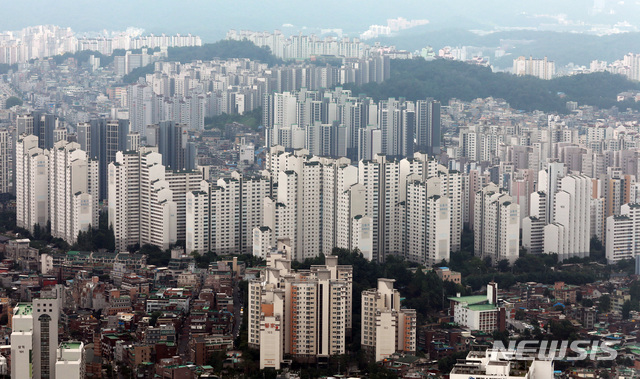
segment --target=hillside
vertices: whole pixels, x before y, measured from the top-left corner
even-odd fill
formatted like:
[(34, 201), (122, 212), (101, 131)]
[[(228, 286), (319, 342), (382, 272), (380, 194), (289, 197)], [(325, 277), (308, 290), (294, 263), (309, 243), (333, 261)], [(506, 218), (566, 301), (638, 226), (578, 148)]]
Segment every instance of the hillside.
[(182, 63), (186, 63), (195, 60), (211, 60), (215, 58), (225, 59), (240, 58), (247, 58), (269, 64), (271, 66), (283, 63), (280, 59), (271, 54), (268, 48), (262, 48), (257, 46), (251, 42), (246, 40), (241, 41), (221, 40), (217, 42), (195, 47), (177, 47), (168, 49), (168, 61), (178, 61)]
[[(581, 105), (591, 105), (603, 108), (609, 108), (616, 105), (623, 109), (629, 106), (639, 109), (639, 104), (621, 104), (616, 102), (616, 94), (628, 90), (640, 90), (640, 83), (631, 82), (622, 76), (603, 73), (563, 77), (548, 81), (530, 77), (519, 77), (504, 73), (494, 73), (488, 68), (453, 61), (437, 60), (428, 62), (420, 58), (412, 60), (393, 60), (391, 66), (391, 78), (381, 84), (371, 83), (361, 86), (347, 85), (343, 87), (350, 89), (356, 94), (364, 93), (378, 100), (393, 97), (402, 97), (413, 101), (430, 97), (445, 103), (452, 98), (468, 101), (478, 98), (492, 97), (505, 99), (513, 108), (526, 111), (540, 110), (547, 112), (566, 112), (566, 101), (576, 101)], [(564, 93), (564, 98), (558, 95)]]
[[(378, 39), (379, 43), (394, 45), (401, 49), (413, 51), (418, 50), (428, 45), (433, 47), (436, 51), (445, 46), (473, 46), (482, 48), (483, 55), (490, 57), (493, 65), (504, 68), (511, 67), (513, 59), (519, 56), (531, 56), (541, 58), (546, 56), (560, 66), (570, 63), (588, 66), (592, 60), (604, 60), (609, 62), (620, 59), (629, 52), (640, 52), (640, 33), (623, 33), (599, 36), (590, 34), (528, 30), (497, 32), (484, 35), (476, 34), (466, 30), (454, 29), (434, 30), (424, 29), (420, 31), (412, 30), (404, 31), (393, 37), (382, 37)], [(495, 48), (504, 46), (507, 55), (498, 59), (494, 58), (493, 53)]]

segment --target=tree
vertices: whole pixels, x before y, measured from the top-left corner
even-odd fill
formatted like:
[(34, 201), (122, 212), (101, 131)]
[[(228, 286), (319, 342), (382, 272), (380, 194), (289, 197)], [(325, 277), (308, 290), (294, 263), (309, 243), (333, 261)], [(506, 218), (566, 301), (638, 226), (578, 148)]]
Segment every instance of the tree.
[[(231, 114), (223, 113), (217, 116), (205, 117), (205, 129), (210, 129), (214, 128), (222, 131), (226, 131), (225, 127), (230, 124), (235, 123), (241, 124), (256, 130), (258, 126), (262, 123), (262, 107), (258, 107), (251, 111), (245, 112), (242, 114)], [(231, 137), (228, 134), (227, 137)]]
[(587, 298), (583, 298), (581, 302), (582, 306), (585, 307), (592, 307), (594, 304), (592, 299)]
[(611, 308), (611, 299), (609, 295), (603, 295), (599, 298), (598, 307), (599, 311), (604, 312), (609, 312)]
[(505, 346), (509, 343), (508, 342), (510, 335), (508, 330), (501, 331), (495, 330), (492, 334), (494, 341), (501, 341)]
[(218, 350), (220, 351), (216, 351), (210, 356), (209, 357), (207, 361), (208, 365), (209, 365), (213, 367), (215, 372), (221, 372), (223, 368), (223, 364), (225, 359), (226, 359), (226, 352), (224, 351)]
[(502, 259), (504, 260), (499, 261), (497, 267), (500, 272), (508, 272), (510, 269), (510, 262), (506, 259)]
[(151, 315), (149, 322), (149, 326), (153, 327), (156, 325), (157, 321), (157, 319), (163, 314), (159, 311), (154, 311)]
[(23, 101), (19, 98), (15, 96), (8, 97), (5, 103), (5, 108), (8, 109), (12, 108), (12, 107), (17, 105), (20, 106), (23, 104)]
[[(639, 89), (640, 85), (628, 80), (624, 76), (607, 73), (596, 73), (585, 75), (576, 75), (548, 80), (544, 80), (529, 76), (519, 77), (504, 73), (493, 73), (490, 68), (471, 65), (461, 62), (442, 60), (426, 61), (421, 58), (407, 60), (392, 60), (390, 78), (382, 83), (369, 83), (358, 86), (352, 83), (343, 86), (355, 93), (364, 93), (378, 100), (394, 97), (403, 97), (412, 101), (432, 97), (444, 103), (453, 98), (469, 101), (479, 98), (491, 97), (505, 99), (513, 108), (528, 111), (537, 110), (562, 113), (567, 113), (566, 102), (571, 101), (606, 108), (618, 105), (616, 95), (620, 92), (632, 89)], [(639, 109), (640, 104), (629, 103), (630, 108)], [(563, 92), (565, 97), (558, 96), (558, 92)], [(591, 88), (598, 88), (600, 91), (592, 91)]]
[(146, 244), (140, 247), (139, 252), (141, 254), (147, 255), (147, 262), (149, 265), (164, 266), (168, 265), (168, 264), (171, 259), (171, 252), (168, 250), (164, 251), (159, 247), (154, 245)]
[(568, 320), (565, 319), (560, 321), (555, 320), (551, 321), (550, 328), (550, 332), (555, 338), (563, 340), (570, 340), (572, 341), (578, 338), (577, 331), (576, 327)]
[(268, 47), (260, 47), (245, 39), (241, 41), (229, 40), (221, 40), (215, 43), (203, 44), (202, 46), (184, 47), (174, 47), (168, 49), (168, 59), (171, 61), (179, 61), (185, 63), (191, 62), (195, 60), (211, 60), (215, 58), (225, 59), (236, 58), (248, 58), (266, 63), (270, 66), (284, 63), (282, 60), (274, 56)]
[(631, 308), (632, 310), (631, 302), (632, 301), (628, 300), (623, 303), (623, 304), (621, 312), (622, 312), (622, 316), (623, 320), (627, 320), (629, 319)]
[(438, 368), (441, 372), (445, 373), (449, 373), (457, 361), (459, 359), (463, 359), (467, 357), (468, 351), (463, 351), (461, 352), (457, 352), (453, 354), (438, 361)]
[(128, 84), (135, 83), (139, 78), (153, 73), (155, 68), (155, 63), (149, 63), (151, 64), (134, 69), (128, 74), (124, 75), (122, 78), (122, 83)]

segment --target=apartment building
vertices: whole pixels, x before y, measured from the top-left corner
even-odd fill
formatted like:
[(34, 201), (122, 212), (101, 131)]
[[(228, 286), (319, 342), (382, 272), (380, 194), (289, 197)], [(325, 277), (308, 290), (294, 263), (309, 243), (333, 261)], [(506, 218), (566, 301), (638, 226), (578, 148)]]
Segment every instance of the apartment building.
[(158, 153), (142, 149), (137, 152), (117, 152), (116, 161), (109, 164), (109, 223), (114, 229), (117, 250), (126, 250), (128, 246), (150, 244), (166, 249), (177, 240), (177, 207), (174, 199), (174, 195), (166, 178), (165, 168), (161, 163), (162, 157)]
[(402, 308), (399, 290), (393, 288), (394, 279), (378, 278), (378, 288), (362, 291), (362, 302), (361, 347), (378, 362), (397, 352), (413, 353), (416, 349), (416, 322), (417, 316), (415, 310)]
[(267, 267), (260, 278), (252, 280), (249, 285), (249, 345), (260, 349), (260, 368), (272, 367), (279, 370), (283, 355), (288, 353), (296, 360), (310, 362), (345, 352), (347, 335), (351, 329), (352, 297), (352, 267), (338, 265), (338, 257), (330, 255), (326, 257), (325, 265), (312, 266), (310, 270), (296, 271), (291, 270), (291, 248), (287, 245), (288, 241), (280, 241), (278, 251), (271, 253), (267, 256)]
[(520, 226), (519, 205), (513, 202), (513, 198), (491, 183), (476, 194), (474, 214), (474, 240), (475, 254), (483, 258), (489, 258), (494, 265), (501, 261), (507, 259), (512, 265), (519, 256), (519, 240)]

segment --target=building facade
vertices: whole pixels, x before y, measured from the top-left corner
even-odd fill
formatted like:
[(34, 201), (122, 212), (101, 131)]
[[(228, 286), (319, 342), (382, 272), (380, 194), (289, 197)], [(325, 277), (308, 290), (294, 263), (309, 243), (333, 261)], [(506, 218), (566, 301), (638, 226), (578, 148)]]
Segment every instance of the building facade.
[(415, 310), (402, 308), (399, 290), (393, 288), (394, 279), (378, 278), (378, 288), (362, 291), (362, 304), (361, 347), (378, 362), (397, 352), (412, 353), (416, 351), (416, 328), (417, 316)]

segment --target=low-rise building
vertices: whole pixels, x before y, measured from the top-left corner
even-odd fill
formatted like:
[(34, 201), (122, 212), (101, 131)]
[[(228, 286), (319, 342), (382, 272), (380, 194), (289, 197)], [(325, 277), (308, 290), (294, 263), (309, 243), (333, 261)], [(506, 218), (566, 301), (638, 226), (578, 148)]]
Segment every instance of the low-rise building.
[(487, 287), (487, 295), (467, 296), (463, 297), (459, 296), (448, 298), (451, 302), (450, 313), (454, 322), (463, 327), (473, 330), (477, 330), (490, 333), (496, 330), (505, 330), (505, 309), (498, 306), (497, 301), (497, 295), (498, 287), (496, 283), (492, 282)]
[(65, 379), (85, 379), (85, 361), (84, 357), (85, 353), (84, 344), (81, 342), (76, 342), (70, 341), (61, 343), (58, 349), (57, 361), (55, 365), (55, 370), (56, 378)]
[(442, 281), (450, 281), (459, 284), (461, 283), (461, 274), (462, 273), (451, 270), (447, 267), (439, 267), (435, 269), (434, 270), (438, 276)]
[[(529, 361), (524, 362), (517, 360), (515, 352), (499, 352), (490, 350), (471, 350), (463, 362), (457, 363), (449, 374), (450, 379), (488, 378), (495, 379), (548, 379), (554, 377), (553, 368), (553, 362), (550, 360), (538, 360), (533, 358)], [(528, 363), (522, 365), (523, 369), (518, 369), (519, 363)]]

